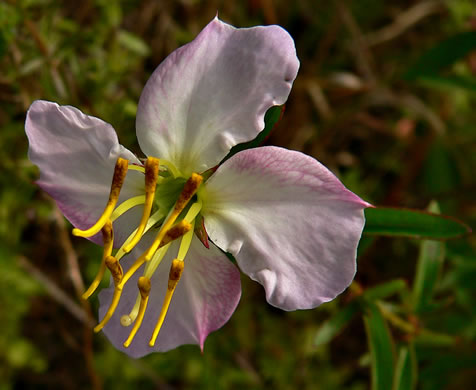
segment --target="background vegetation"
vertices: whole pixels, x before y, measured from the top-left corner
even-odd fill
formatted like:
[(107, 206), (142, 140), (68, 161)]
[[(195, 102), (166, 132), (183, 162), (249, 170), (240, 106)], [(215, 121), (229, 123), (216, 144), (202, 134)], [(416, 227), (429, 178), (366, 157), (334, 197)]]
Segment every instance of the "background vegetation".
[(359, 251), (358, 274), (352, 286), (336, 300), (311, 311), (282, 312), (266, 304), (262, 287), (243, 277), (243, 296), (238, 309), (228, 324), (208, 338), (203, 356), (197, 346), (185, 346), (171, 352), (134, 360), (113, 349), (102, 335), (91, 334), (97, 311), (97, 299), (83, 304), (77, 296), (93, 277), (102, 251), (89, 242), (70, 236), (71, 229), (48, 197), (33, 183), (39, 172), (28, 160), (24, 123), (26, 109), (36, 99), (45, 99), (77, 107), (114, 125), (122, 144), (139, 153), (133, 128), (138, 99), (149, 74), (172, 50), (188, 42), (219, 12), (220, 19), (239, 27), (276, 23), (287, 29), (294, 38), (302, 66), (282, 119), (267, 142), (306, 152), (332, 169), (352, 191), (374, 204), (425, 209), (430, 206), (475, 227), (476, 108), (476, 14), (473, 0), (351, 0), (250, 0), (246, 1), (86, 0), (0, 0), (0, 10), (0, 258), (0, 389), (181, 389), (262, 388), (279, 389), (473, 389), (476, 382), (476, 264), (474, 235), (445, 242), (364, 235)]

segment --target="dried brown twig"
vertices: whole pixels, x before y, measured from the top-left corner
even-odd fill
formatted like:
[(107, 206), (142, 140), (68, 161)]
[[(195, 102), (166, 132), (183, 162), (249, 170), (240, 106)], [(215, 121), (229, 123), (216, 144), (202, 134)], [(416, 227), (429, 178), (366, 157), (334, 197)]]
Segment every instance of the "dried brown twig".
[(426, 17), (435, 13), (438, 13), (444, 10), (444, 1), (438, 0), (428, 0), (420, 2), (398, 14), (392, 23), (379, 30), (369, 33), (363, 37), (366, 45), (368, 47), (374, 46), (391, 40), (396, 38)]
[(24, 256), (19, 256), (17, 259), (17, 263), (36, 280), (43, 286), (48, 294), (59, 304), (63, 307), (74, 317), (79, 321), (89, 327), (94, 326), (94, 322), (81, 307), (81, 306), (72, 299), (46, 275), (32, 263), (29, 259)]
[[(82, 305), (83, 311), (90, 321), (94, 323), (93, 317), (90, 305), (88, 301), (81, 298), (83, 292), (85, 288), (81, 275), (78, 261), (78, 257), (74, 249), (70, 238), (70, 234), (67, 229), (64, 219), (61, 212), (54, 203), (54, 213), (55, 219), (59, 232), (59, 241), (64, 251), (69, 271), (69, 275), (77, 296)], [(93, 387), (97, 390), (102, 389), (102, 385), (101, 380), (95, 371), (93, 357), (93, 348), (91, 326), (89, 323), (84, 327), (83, 337), (84, 341), (83, 351), (88, 371)]]

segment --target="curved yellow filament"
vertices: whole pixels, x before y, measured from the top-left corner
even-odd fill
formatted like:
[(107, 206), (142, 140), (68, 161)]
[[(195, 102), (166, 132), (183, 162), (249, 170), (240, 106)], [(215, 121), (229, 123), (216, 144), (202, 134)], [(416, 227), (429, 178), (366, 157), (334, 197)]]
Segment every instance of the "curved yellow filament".
[(159, 247), (160, 243), (164, 237), (166, 233), (170, 228), (191, 199), (195, 194), (203, 181), (203, 177), (199, 174), (193, 173), (191, 177), (187, 180), (181, 193), (178, 199), (175, 204), (173, 209), (166, 221), (162, 226), (153, 243), (149, 249), (145, 253), (145, 258), (147, 261), (150, 260)]
[[(158, 248), (159, 249), (168, 244), (172, 241), (177, 239), (190, 232), (192, 228), (192, 225), (185, 221), (182, 221), (177, 224), (169, 229), (166, 233)], [(133, 264), (128, 270), (120, 283), (122, 287), (132, 276), (144, 263), (148, 261), (144, 252)]]
[(112, 316), (119, 302), (121, 295), (122, 291), (122, 287), (121, 283), (124, 275), (123, 270), (119, 262), (116, 258), (112, 256), (108, 256), (105, 260), (106, 265), (110, 271), (112, 275), (115, 287), (111, 304), (109, 308), (101, 322), (94, 328), (94, 332), (98, 332), (105, 326)]
[(110, 307), (109, 308), (102, 320), (94, 329), (94, 332), (98, 332), (103, 329), (103, 328), (108, 322), (114, 313), (118, 305), (121, 295), (122, 291), (122, 287), (120, 290), (116, 285), (114, 292)]
[[(194, 232), (192, 228), (191, 230), (184, 235), (181, 241), (178, 254), (177, 257), (178, 259), (183, 261), (190, 247), (193, 237)], [(192, 224), (193, 226), (194, 224), (194, 220)]]
[(202, 208), (202, 200), (200, 199), (198, 199), (190, 208), (187, 213), (184, 219), (186, 221), (190, 223), (195, 220), (195, 219), (201, 210)]
[(128, 348), (140, 327), (142, 323), (147, 305), (148, 303), (149, 295), (151, 288), (151, 282), (149, 278), (143, 276), (138, 279), (138, 286), (140, 293), (141, 298), (140, 305), (137, 318), (127, 340), (123, 344), (125, 348)]
[(133, 170), (138, 171), (143, 173), (145, 172), (145, 168), (142, 166), (140, 166), (132, 164), (130, 166), (129, 164), (128, 170)]
[(150, 261), (146, 263), (144, 274), (144, 276), (151, 278), (158, 266), (160, 264), (164, 257), (170, 247), (170, 244), (169, 244), (157, 250), (154, 256)]
[(128, 167), (128, 160), (119, 157), (116, 163), (110, 191), (109, 199), (105, 208), (102, 214), (94, 225), (87, 230), (73, 229), (73, 235), (87, 238), (92, 236), (99, 232), (106, 223), (110, 218), (113, 211), (115, 207), (120, 194), (120, 191), (124, 182), (127, 173)]
[(157, 338), (166, 316), (173, 294), (182, 274), (184, 267), (184, 262), (178, 259), (174, 259), (171, 266), (168, 283), (167, 290), (158, 320), (153, 332), (152, 336), (149, 342), (149, 346), (153, 347), (155, 344)]
[[(153, 214), (149, 219), (146, 226), (144, 233), (145, 234), (151, 228), (159, 221), (165, 217), (165, 216), (162, 210), (159, 210)], [(116, 258), (119, 260), (126, 254), (123, 249), (125, 245), (127, 245), (132, 239), (135, 235), (137, 231), (137, 229), (135, 229), (130, 235), (116, 254)]]
[(82, 299), (88, 299), (95, 291), (102, 280), (105, 272), (106, 266), (105, 259), (112, 254), (114, 236), (112, 223), (109, 219), (106, 223), (102, 229), (103, 241), (104, 246), (102, 259), (100, 267), (98, 273), (89, 287), (82, 295)]
[(181, 176), (181, 174), (179, 170), (169, 161), (167, 160), (161, 159), (161, 165), (167, 167), (168, 171), (172, 174), (174, 178)]
[(139, 195), (128, 199), (123, 202), (115, 209), (111, 215), (111, 221), (113, 222), (117, 219), (123, 214), (132, 208), (139, 205), (144, 204), (146, 200), (146, 196), (144, 195)]
[(145, 167), (145, 191), (146, 189), (145, 203), (142, 217), (139, 225), (133, 238), (123, 249), (125, 253), (129, 253), (140, 240), (142, 236), (151, 213), (153, 203), (154, 199), (158, 176), (159, 170), (159, 159), (153, 157), (149, 157), (146, 162)]

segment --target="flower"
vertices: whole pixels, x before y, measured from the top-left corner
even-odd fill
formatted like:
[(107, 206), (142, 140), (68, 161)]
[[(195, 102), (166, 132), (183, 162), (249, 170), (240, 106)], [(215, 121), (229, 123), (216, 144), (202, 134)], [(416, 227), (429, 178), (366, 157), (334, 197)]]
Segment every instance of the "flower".
[(268, 303), (284, 310), (309, 309), (333, 299), (351, 283), (356, 269), (356, 250), (364, 224), (363, 209), (369, 205), (347, 189), (329, 170), (312, 158), (301, 153), (271, 146), (242, 151), (220, 164), (233, 146), (254, 138), (264, 128), (264, 115), (268, 108), (286, 101), (299, 67), (293, 40), (285, 30), (277, 26), (237, 29), (214, 18), (193, 41), (170, 54), (149, 79), (139, 100), (136, 127), (139, 144), (148, 158), (144, 163), (118, 143), (116, 133), (110, 125), (75, 108), (36, 100), (29, 109), (25, 125), (30, 144), (29, 159), (40, 168), (39, 185), (56, 200), (58, 206), (75, 227), (72, 233), (105, 245), (99, 274), (83, 297), (89, 297), (101, 281), (106, 267), (112, 274), (111, 286), (99, 293), (101, 321), (94, 330), (102, 330), (116, 347), (134, 357), (140, 357), (154, 351), (166, 351), (183, 344), (198, 344), (202, 349), (207, 335), (226, 323), (237, 306), (241, 293), (239, 270), (223, 253), (231, 253), (242, 271), (264, 286)]

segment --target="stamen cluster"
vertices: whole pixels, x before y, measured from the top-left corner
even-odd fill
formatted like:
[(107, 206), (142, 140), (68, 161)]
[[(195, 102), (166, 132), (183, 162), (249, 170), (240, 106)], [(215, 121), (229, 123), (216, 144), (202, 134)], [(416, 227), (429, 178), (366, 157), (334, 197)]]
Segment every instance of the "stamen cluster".
[[(139, 291), (136, 303), (129, 314), (121, 316), (121, 325), (126, 326), (134, 325), (127, 339), (124, 343), (124, 347), (129, 347), (142, 323), (147, 306), (151, 288), (151, 278), (165, 255), (172, 241), (182, 238), (177, 258), (172, 261), (167, 289), (162, 308), (148, 345), (154, 346), (160, 330), (165, 319), (171, 300), (184, 268), (184, 260), (190, 246), (193, 235), (195, 220), (201, 209), (202, 203), (199, 199), (190, 206), (182, 219), (176, 223), (197, 192), (204, 179), (201, 175), (194, 173), (187, 179), (171, 210), (164, 210), (160, 208), (152, 215), (157, 185), (165, 185), (160, 174), (160, 160), (154, 157), (148, 157), (143, 167), (129, 164), (128, 160), (119, 157), (115, 166), (108, 202), (102, 214), (94, 225), (85, 230), (73, 229), (73, 235), (88, 238), (102, 231), (104, 248), (101, 265), (97, 274), (91, 285), (83, 295), (84, 300), (89, 298), (97, 288), (103, 278), (106, 268), (110, 271), (114, 284), (114, 293), (110, 306), (102, 320), (94, 329), (97, 333), (106, 325), (113, 315), (119, 303), (124, 286), (137, 271), (145, 264), (143, 276), (139, 277), (138, 284)], [(143, 213), (138, 227), (123, 244), (114, 256), (112, 255), (114, 238), (113, 221), (129, 209), (143, 203)], [(144, 173), (145, 183), (145, 196), (140, 196), (128, 199), (116, 207), (127, 172), (130, 168)], [(142, 253), (125, 273), (120, 263), (121, 258), (135, 248), (146, 232), (156, 225), (161, 226), (153, 242), (147, 250)], [(174, 177), (178, 175), (178, 171), (169, 163), (165, 161), (166, 172)]]

